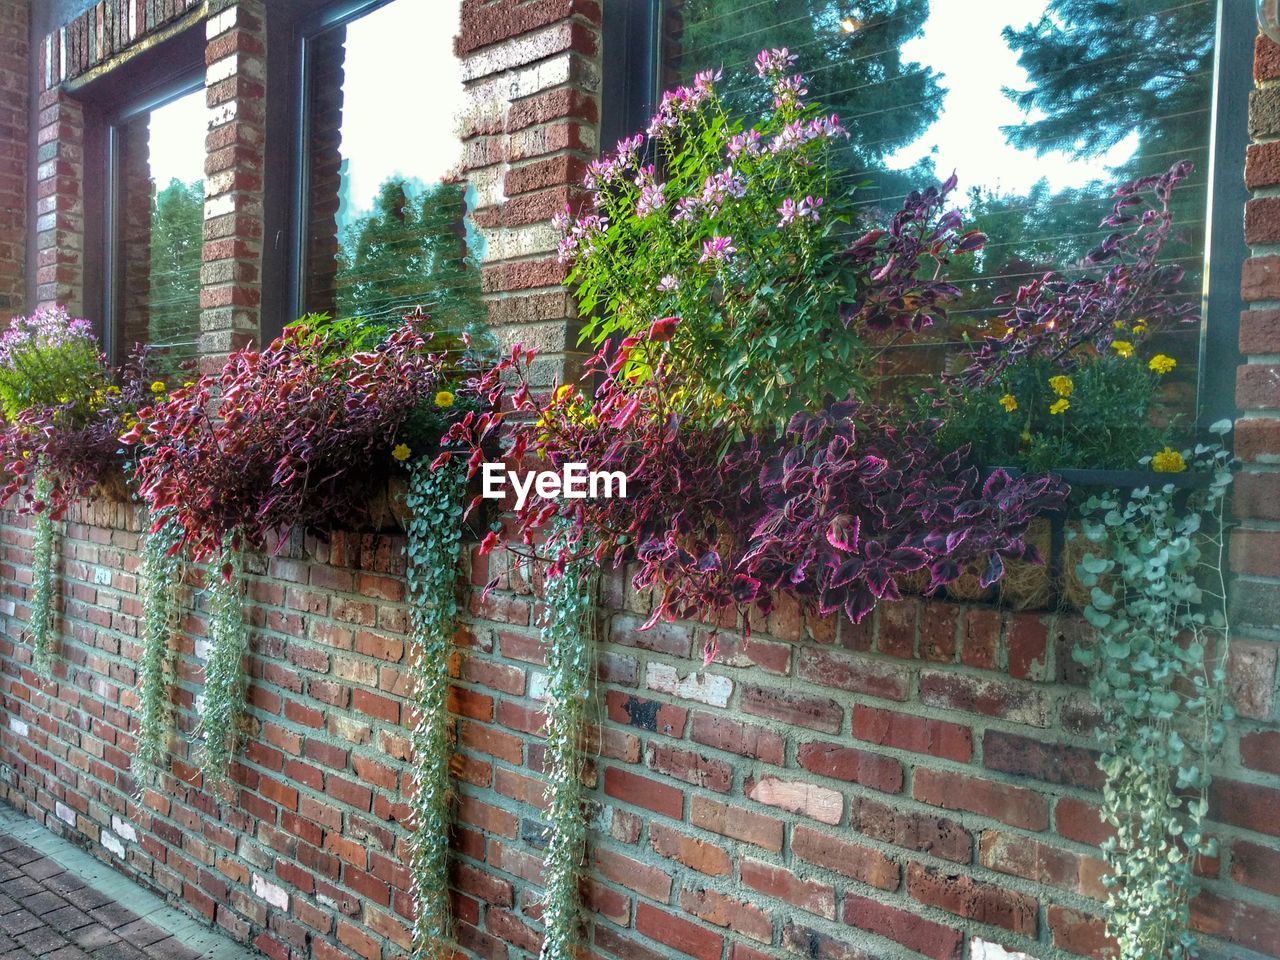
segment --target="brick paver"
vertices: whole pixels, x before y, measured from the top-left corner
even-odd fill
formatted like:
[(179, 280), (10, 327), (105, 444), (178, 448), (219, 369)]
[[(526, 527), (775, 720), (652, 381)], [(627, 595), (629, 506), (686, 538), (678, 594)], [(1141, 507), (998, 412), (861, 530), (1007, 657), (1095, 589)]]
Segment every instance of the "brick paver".
[[(191, 932), (195, 921), (165, 907), (157, 897), (118, 875), (103, 883), (101, 865), (80, 850), (42, 830), (34, 835), (30, 821), (24, 821), (11, 810), (0, 806), (0, 960), (142, 960), (147, 957), (162, 960), (236, 960), (253, 957), (256, 953), (207, 929)], [(123, 899), (143, 914), (124, 905)]]

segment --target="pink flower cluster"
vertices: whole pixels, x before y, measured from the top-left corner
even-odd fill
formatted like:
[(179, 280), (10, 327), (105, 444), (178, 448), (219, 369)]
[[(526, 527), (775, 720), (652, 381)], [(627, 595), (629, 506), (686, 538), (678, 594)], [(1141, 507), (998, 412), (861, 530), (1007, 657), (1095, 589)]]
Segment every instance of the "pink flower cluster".
[(95, 335), (89, 321), (71, 317), (63, 306), (39, 307), (27, 317), (17, 316), (12, 319), (9, 326), (0, 337), (0, 363), (10, 367), (14, 362), (15, 357), (31, 347), (50, 348), (62, 346), (76, 340), (83, 340), (96, 350), (97, 346)]

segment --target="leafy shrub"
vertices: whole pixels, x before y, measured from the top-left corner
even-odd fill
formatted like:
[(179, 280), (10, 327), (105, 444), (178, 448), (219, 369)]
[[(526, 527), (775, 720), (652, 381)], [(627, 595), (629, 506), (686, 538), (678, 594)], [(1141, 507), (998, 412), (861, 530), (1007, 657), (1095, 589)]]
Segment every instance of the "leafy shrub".
[[(119, 475), (124, 462), (119, 436), (129, 427), (137, 410), (152, 399), (150, 354), (144, 349), (130, 359), (118, 373), (118, 383), (112, 383), (109, 367), (85, 321), (70, 319), (64, 310), (48, 310), (14, 322), (18, 325), (3, 336), (6, 344), (0, 352), (0, 379), (7, 382), (5, 403), (27, 403), (26, 407), (10, 411), (0, 434), (0, 451), (8, 476), (0, 497), (6, 500), (16, 496), (20, 512), (49, 512), (53, 520), (62, 517), (70, 500), (88, 494), (99, 484)], [(40, 493), (36, 488), (37, 475), (43, 477)]]
[[(666, 93), (647, 133), (621, 141), (615, 154), (593, 162), (586, 179), (592, 210), (579, 217), (560, 216), (561, 258), (570, 263), (584, 321), (583, 338), (598, 345), (615, 333), (634, 337), (662, 317), (682, 319), (666, 364), (685, 384), (684, 407), (712, 409), (717, 420), (734, 424), (736, 432), (778, 430), (796, 410), (815, 407), (864, 384), (877, 351), (868, 342), (923, 328), (946, 317), (946, 304), (960, 292), (938, 276), (952, 255), (981, 248), (982, 234), (962, 232), (959, 215), (945, 207), (956, 180), (908, 196), (901, 210), (882, 226), (862, 222), (849, 190), (840, 188), (831, 163), (832, 142), (847, 135), (838, 118), (805, 101), (805, 78), (790, 72), (796, 58), (784, 49), (761, 52), (756, 68), (773, 104), (749, 129), (729, 116), (716, 90), (719, 72), (700, 73), (692, 85)], [(650, 358), (636, 355), (632, 373), (642, 375)]]
[[(780, 437), (762, 435), (734, 441), (726, 431), (692, 423), (671, 402), (684, 385), (663, 359), (638, 383), (621, 374), (644, 335), (625, 339), (617, 352), (599, 352), (587, 368), (603, 380), (591, 399), (563, 385), (538, 405), (524, 378), (526, 367), (515, 354), (487, 384), (514, 377), (513, 406), (540, 415), (512, 427), (512, 459), (534, 458), (553, 467), (572, 462), (588, 462), (593, 470), (622, 471), (629, 478), (627, 499), (548, 500), (532, 496), (518, 513), (511, 538), (526, 549), (540, 547), (552, 558), (551, 576), (581, 556), (615, 564), (637, 560), (636, 588), (656, 587), (661, 597), (652, 618), (712, 618), (734, 607), (746, 614), (769, 612), (779, 592), (788, 592), (822, 614), (839, 611), (859, 622), (878, 600), (898, 597), (895, 578), (928, 568), (932, 590), (958, 578), (965, 563), (978, 563), (988, 585), (1001, 576), (1005, 559), (1039, 559), (1024, 537), (1035, 514), (1062, 506), (1065, 486), (1047, 477), (1012, 479), (1000, 472), (985, 479), (961, 451), (945, 457), (931, 439), (936, 423), (896, 426), (888, 412), (854, 399), (793, 416)], [(463, 441), (476, 425), (460, 422), (451, 437)], [(483, 545), (489, 550), (501, 540), (495, 533)]]
[(1072, 280), (1050, 272), (998, 300), (1009, 307), (1000, 318), (1005, 330), (973, 352), (969, 369), (952, 381), (935, 413), (944, 421), (942, 443), (954, 447), (970, 443), (983, 461), (1040, 470), (1065, 467), (1130, 468), (1174, 440), (1177, 425), (1156, 415), (1162, 379), (1174, 369), (1176, 361), (1156, 350), (1159, 335), (1198, 318), (1194, 301), (1179, 302), (1182, 268), (1161, 262), (1162, 251), (1172, 234), (1171, 198), (1178, 183), (1190, 173), (1191, 164), (1183, 161), (1161, 175), (1141, 178), (1119, 188), (1113, 211), (1102, 224), (1116, 228), (1086, 259), (1093, 272)]
[[(449, 420), (459, 413), (443, 355), (429, 353), (430, 333), (422, 329), (421, 318), (412, 317), (374, 349), (349, 355), (326, 356), (321, 339), (296, 326), (261, 351), (246, 349), (232, 355), (220, 373), (179, 388), (139, 413), (139, 421), (124, 439), (140, 447), (137, 469), (139, 491), (155, 516), (169, 510), (183, 531), (178, 545), (189, 545), (198, 560), (219, 552), (224, 537), (260, 547), (297, 525), (320, 533), (365, 522), (370, 498), (397, 461), (433, 451)], [(439, 415), (419, 419), (413, 448), (399, 434), (424, 403), (437, 405)]]

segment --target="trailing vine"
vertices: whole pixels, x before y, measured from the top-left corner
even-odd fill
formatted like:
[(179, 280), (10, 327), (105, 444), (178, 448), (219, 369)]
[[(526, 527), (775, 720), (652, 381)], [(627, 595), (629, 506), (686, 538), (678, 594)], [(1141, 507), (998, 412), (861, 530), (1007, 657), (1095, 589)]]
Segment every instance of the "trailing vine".
[(139, 703), (139, 734), (132, 769), (135, 776), (142, 783), (152, 782), (166, 757), (172, 714), (169, 692), (175, 677), (171, 641), (177, 627), (179, 614), (178, 590), (183, 559), (173, 550), (182, 532), (170, 516), (158, 529), (143, 529), (141, 558), (142, 650), (138, 673)]
[(234, 543), (234, 535), (229, 534), (224, 539), (220, 555), (207, 573), (209, 596), (208, 631), (210, 650), (205, 667), (205, 687), (198, 734), (203, 734), (203, 746), (199, 753), (198, 764), (207, 785), (218, 786), (225, 782), (230, 761), (236, 750), (247, 682), (243, 662), (248, 646), (243, 607), (241, 553)]
[(47, 473), (41, 470), (35, 482), (36, 499), (45, 502), (47, 507), (34, 514), (34, 541), (32, 555), (31, 627), (32, 661), (36, 673), (42, 676), (49, 676), (52, 660), (51, 650), (55, 571), (54, 559), (56, 531), (47, 503), (53, 484)]
[(433, 470), (427, 462), (419, 461), (411, 467), (405, 501), (411, 517), (407, 525), (407, 577), (412, 639), (416, 653), (411, 666), (414, 704), (418, 717), (412, 736), (415, 789), (411, 802), (414, 830), (411, 836), (411, 872), (415, 902), (414, 947), (416, 957), (437, 960), (449, 955), (448, 870), (450, 812), (449, 765), (448, 665), (457, 608), (454, 590), (462, 532), (464, 476), (460, 466), (449, 464)]
[[(1178, 960), (1195, 955), (1195, 942), (1189, 931), (1189, 900), (1195, 889), (1194, 865), (1197, 857), (1215, 855), (1215, 841), (1203, 831), (1208, 809), (1209, 765), (1223, 742), (1232, 711), (1225, 699), (1225, 667), (1229, 634), (1225, 596), (1224, 557), (1226, 492), (1231, 480), (1229, 455), (1219, 447), (1200, 446), (1186, 459), (1212, 476), (1209, 488), (1186, 495), (1171, 485), (1095, 496), (1084, 505), (1083, 535), (1101, 550), (1086, 553), (1077, 569), (1092, 598), (1083, 615), (1099, 634), (1095, 648), (1076, 650), (1077, 659), (1092, 668), (1091, 693), (1101, 712), (1102, 768), (1105, 774), (1103, 816), (1117, 833), (1102, 846), (1109, 869), (1108, 930), (1118, 943), (1120, 960)], [(1229, 423), (1214, 424), (1215, 433), (1226, 433)]]
[(582, 756), (579, 748), (585, 732), (592, 666), (593, 566), (587, 559), (567, 563), (557, 576), (548, 577), (545, 590), (546, 609), (541, 626), (541, 638), (547, 649), (548, 680), (546, 734), (547, 814), (552, 832), (543, 870), (545, 881), (543, 921), (546, 930), (539, 960), (574, 960), (580, 936), (579, 884), (585, 844), (586, 826), (583, 813)]

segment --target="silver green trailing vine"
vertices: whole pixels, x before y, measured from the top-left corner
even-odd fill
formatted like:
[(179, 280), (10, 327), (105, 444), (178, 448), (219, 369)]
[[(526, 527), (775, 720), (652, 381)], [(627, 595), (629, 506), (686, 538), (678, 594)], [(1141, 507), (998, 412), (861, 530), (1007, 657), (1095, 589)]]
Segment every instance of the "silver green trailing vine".
[(414, 956), (423, 960), (437, 960), (448, 955), (449, 923), (448, 865), (450, 819), (448, 669), (457, 612), (455, 592), (462, 531), (464, 473), (460, 465), (448, 464), (434, 470), (421, 460), (412, 466), (405, 501), (411, 517), (407, 525), (407, 579), (414, 658), (411, 665), (414, 705), (419, 717), (412, 734), (414, 789), (411, 804), (414, 828), (410, 839), (412, 884), (415, 901)]
[(52, 663), (52, 624), (56, 574), (54, 561), (56, 530), (47, 505), (53, 483), (42, 470), (37, 477), (34, 488), (36, 499), (45, 503), (46, 507), (34, 515), (34, 540), (32, 554), (32, 577), (30, 634), (32, 647), (32, 662), (35, 672), (42, 676), (49, 676)]
[[(1209, 488), (1182, 494), (1171, 485), (1096, 496), (1084, 505), (1083, 535), (1099, 548), (1085, 555), (1077, 569), (1092, 598), (1083, 615), (1097, 631), (1097, 644), (1074, 655), (1092, 670), (1090, 693), (1101, 712), (1102, 768), (1105, 774), (1103, 815), (1117, 833), (1102, 846), (1109, 869), (1108, 930), (1118, 943), (1120, 960), (1176, 960), (1195, 955), (1195, 941), (1189, 931), (1189, 900), (1195, 889), (1195, 858), (1215, 855), (1215, 841), (1203, 831), (1208, 808), (1209, 766), (1223, 742), (1232, 711), (1225, 698), (1225, 668), (1230, 628), (1226, 616), (1224, 565), (1226, 492), (1231, 481), (1230, 458), (1220, 447), (1199, 446), (1186, 460), (1192, 468), (1212, 474)], [(1230, 424), (1219, 423), (1213, 431), (1224, 434)]]
[(205, 668), (205, 685), (198, 735), (204, 735), (198, 758), (198, 765), (208, 786), (218, 786), (225, 782), (230, 761), (237, 748), (247, 682), (243, 663), (248, 647), (247, 633), (244, 621), (241, 553), (233, 544), (233, 535), (224, 538), (221, 554), (207, 572), (209, 598), (208, 633), (210, 648)]
[(168, 737), (171, 727), (172, 713), (169, 693), (174, 680), (174, 661), (171, 641), (177, 628), (180, 613), (179, 594), (183, 558), (172, 550), (180, 535), (180, 528), (174, 520), (170, 519), (152, 533), (149, 522), (144, 526), (140, 567), (142, 615), (142, 651), (138, 671), (139, 709), (139, 733), (136, 752), (132, 762), (132, 772), (140, 784), (152, 783), (168, 755)]
[(580, 937), (579, 882), (585, 850), (586, 825), (583, 807), (582, 756), (580, 749), (587, 723), (592, 663), (594, 571), (589, 563), (579, 561), (568, 564), (559, 576), (548, 578), (545, 590), (546, 606), (540, 633), (547, 650), (548, 677), (546, 735), (547, 816), (550, 824), (550, 840), (543, 870), (545, 881), (543, 919), (545, 933), (539, 960), (574, 960)]

